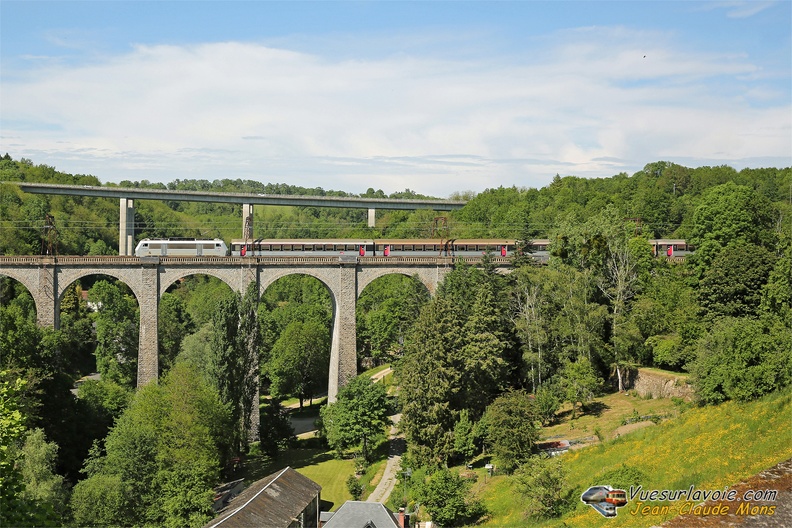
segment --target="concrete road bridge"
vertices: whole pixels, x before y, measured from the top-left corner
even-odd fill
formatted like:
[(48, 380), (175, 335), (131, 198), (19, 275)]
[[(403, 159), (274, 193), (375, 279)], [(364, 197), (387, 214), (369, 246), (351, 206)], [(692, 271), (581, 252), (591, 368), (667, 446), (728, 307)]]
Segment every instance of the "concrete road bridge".
[[(438, 285), (457, 262), (464, 260), (470, 264), (480, 263), (481, 257), (360, 257), (348, 255), (329, 257), (195, 257), (59, 256), (0, 256), (0, 274), (16, 279), (27, 288), (35, 301), (38, 323), (43, 326), (59, 328), (60, 301), (67, 288), (81, 277), (100, 274), (116, 278), (128, 286), (136, 297), (140, 310), (139, 340), (137, 381), (138, 387), (157, 379), (159, 370), (158, 351), (158, 306), (162, 294), (179, 279), (193, 274), (204, 274), (218, 278), (236, 292), (244, 293), (252, 282), (257, 285), (260, 296), (275, 281), (287, 275), (303, 274), (315, 277), (325, 285), (330, 293), (333, 305), (332, 342), (328, 391), (329, 400), (334, 402), (339, 388), (357, 375), (356, 350), (356, 302), (364, 288), (377, 278), (390, 274), (415, 275), (433, 296)], [(492, 257), (492, 262), (504, 271), (512, 265), (508, 258)]]
[(17, 182), (4, 182), (18, 185), (23, 192), (39, 194), (84, 196), (119, 199), (119, 255), (134, 255), (134, 234), (135, 201), (143, 199), (150, 200), (185, 201), (238, 204), (242, 206), (241, 238), (249, 239), (254, 238), (253, 211), (254, 205), (300, 206), (368, 209), (368, 227), (374, 227), (376, 209), (402, 210), (429, 209), (439, 211), (448, 211), (460, 209), (465, 205), (465, 201), (395, 199), (326, 196), (275, 195), (197, 191), (183, 191), (160, 189), (88, 186)]

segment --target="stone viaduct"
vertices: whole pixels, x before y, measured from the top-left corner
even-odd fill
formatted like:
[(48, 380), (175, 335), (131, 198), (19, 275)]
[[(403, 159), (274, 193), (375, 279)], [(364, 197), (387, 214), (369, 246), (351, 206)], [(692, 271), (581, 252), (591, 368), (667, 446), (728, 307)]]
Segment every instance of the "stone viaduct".
[[(432, 295), (459, 257), (239, 257), (139, 257), (116, 256), (77, 257), (0, 256), (0, 274), (16, 279), (29, 290), (35, 302), (39, 325), (59, 328), (60, 299), (67, 288), (81, 277), (98, 274), (114, 277), (128, 286), (138, 301), (140, 313), (137, 387), (157, 379), (159, 370), (158, 351), (158, 309), (160, 296), (180, 278), (198, 273), (217, 277), (236, 292), (244, 293), (251, 283), (258, 284), (259, 296), (278, 278), (293, 274), (311, 275), (321, 281), (329, 290), (333, 305), (332, 342), (328, 390), (328, 400), (334, 401), (339, 389), (357, 374), (356, 347), (356, 302), (364, 288), (377, 278), (390, 274), (416, 276)], [(493, 262), (500, 267), (508, 267), (510, 263), (506, 258), (492, 258)], [(480, 258), (465, 258), (474, 265)]]

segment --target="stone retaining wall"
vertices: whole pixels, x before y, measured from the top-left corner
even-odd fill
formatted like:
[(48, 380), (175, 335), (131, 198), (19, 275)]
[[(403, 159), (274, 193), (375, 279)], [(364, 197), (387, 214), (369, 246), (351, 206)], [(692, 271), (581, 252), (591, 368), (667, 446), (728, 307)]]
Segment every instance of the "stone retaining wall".
[(671, 373), (658, 373), (642, 369), (638, 369), (629, 372), (624, 383), (626, 389), (631, 389), (636, 391), (641, 397), (662, 398), (678, 397), (689, 401), (693, 399), (694, 391), (692, 385), (689, 384), (687, 376), (676, 376)]

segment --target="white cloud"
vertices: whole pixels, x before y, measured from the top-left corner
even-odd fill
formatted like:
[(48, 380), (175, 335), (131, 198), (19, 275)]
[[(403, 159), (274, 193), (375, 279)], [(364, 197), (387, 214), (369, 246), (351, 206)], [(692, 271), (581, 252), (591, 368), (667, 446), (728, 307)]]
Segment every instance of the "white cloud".
[(741, 158), (789, 160), (791, 108), (789, 95), (747, 78), (759, 69), (744, 56), (699, 53), (674, 46), (672, 35), (636, 32), (622, 28), (586, 28), (554, 34), (518, 55), (466, 58), (399, 53), (377, 57), (339, 59), (252, 43), (229, 42), (187, 46), (138, 46), (130, 53), (78, 66), (40, 65), (3, 79), (0, 110), (3, 141), (13, 157), (27, 157), (73, 173), (93, 173), (106, 182), (127, 179), (167, 181), (177, 178), (248, 178), (360, 192), (371, 186), (391, 192), (406, 188), (443, 197), (455, 191), (503, 185), (543, 186), (555, 175), (608, 176), (621, 171), (631, 172), (656, 159), (712, 160), (739, 165)]
[(727, 18), (747, 18), (757, 14), (769, 8), (779, 2), (771, 1), (749, 0), (751, 1), (732, 1), (710, 2), (705, 3), (705, 9), (725, 9)]

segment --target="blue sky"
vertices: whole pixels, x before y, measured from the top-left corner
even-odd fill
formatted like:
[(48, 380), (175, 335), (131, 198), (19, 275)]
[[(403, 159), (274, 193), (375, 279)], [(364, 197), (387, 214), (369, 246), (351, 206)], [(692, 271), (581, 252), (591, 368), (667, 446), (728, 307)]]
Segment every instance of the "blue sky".
[(94, 174), (104, 181), (239, 178), (361, 192), (371, 187), (393, 192), (407, 188), (436, 196), (503, 185), (545, 186), (555, 174), (602, 177), (635, 172), (652, 161), (667, 160), (690, 166), (728, 164), (735, 167), (792, 166), (792, 1), (775, 2), (592, 2), (212, 2), (0, 1), (0, 150), (76, 174)]

